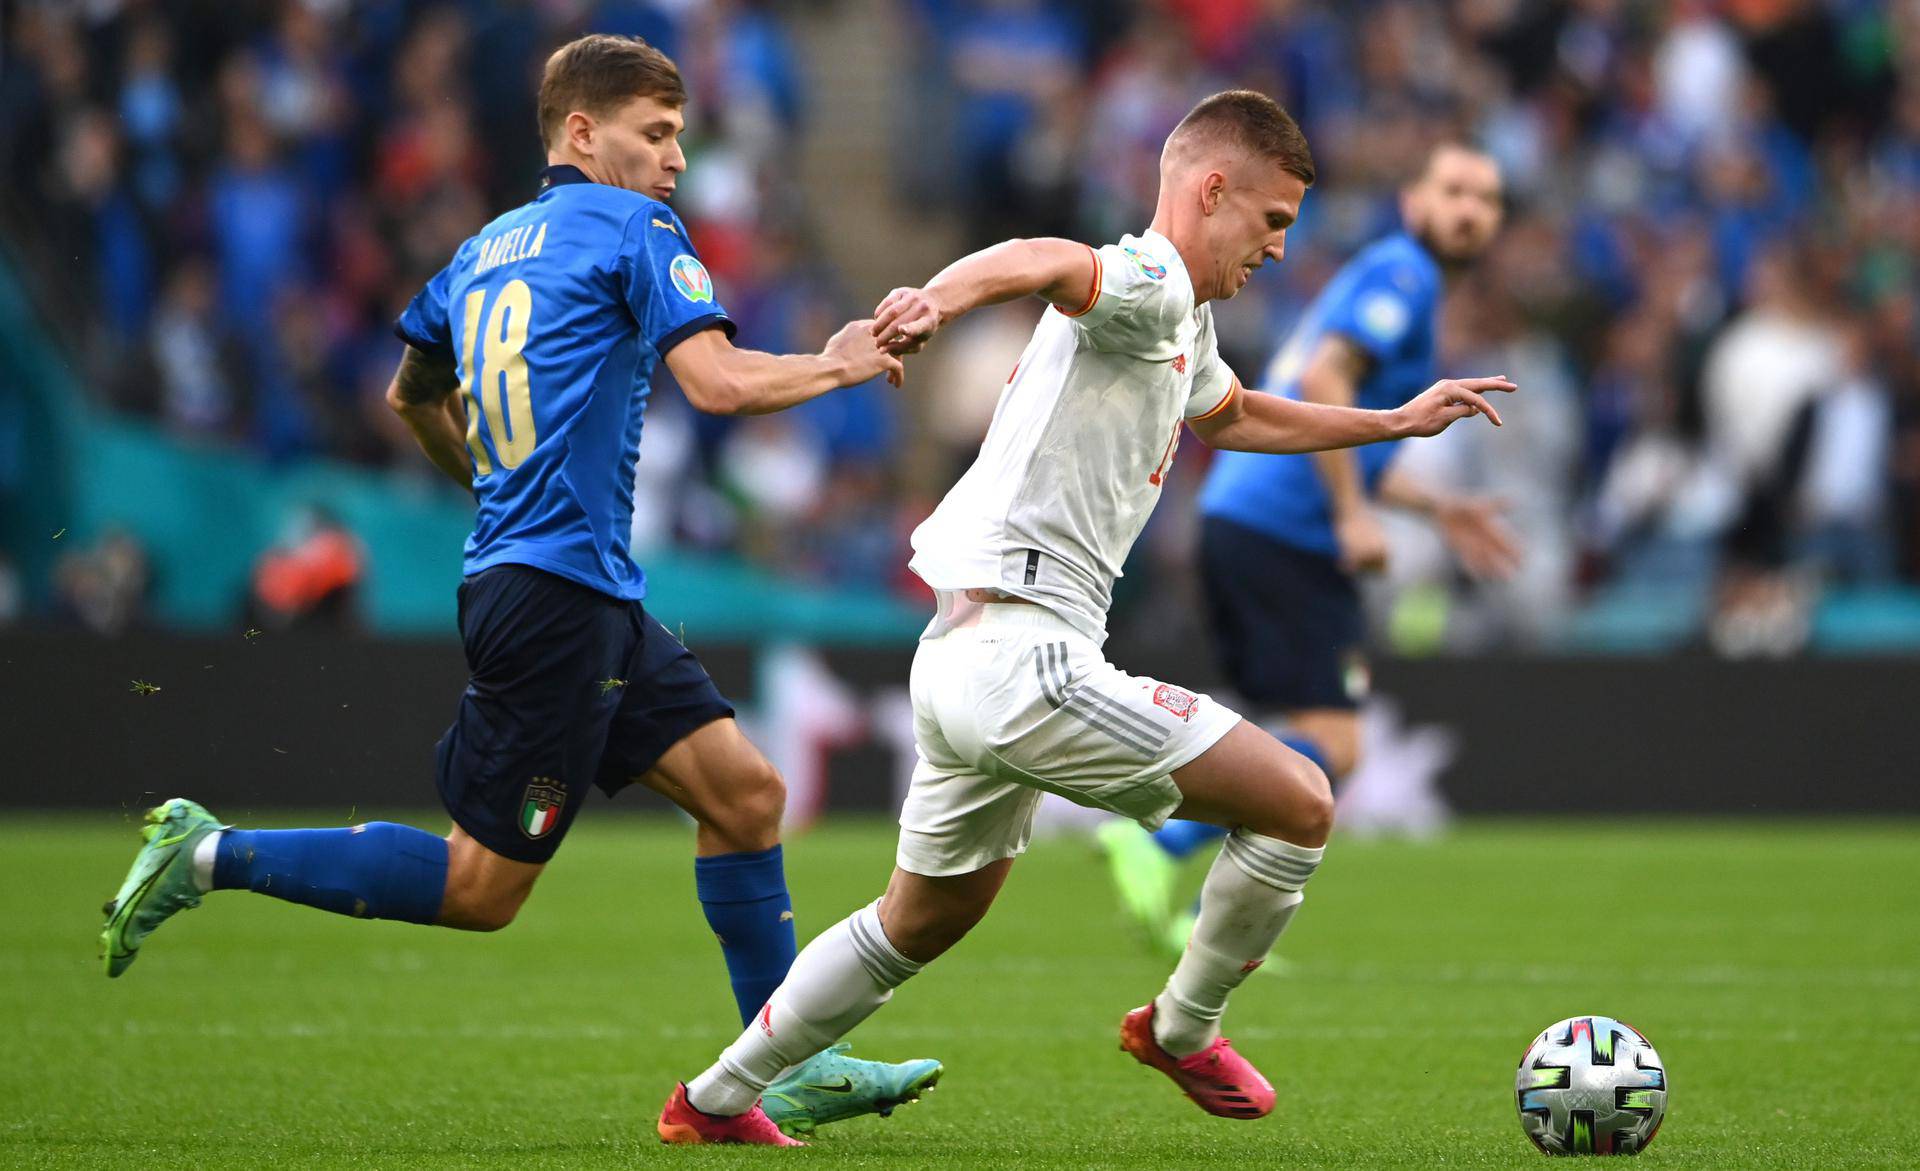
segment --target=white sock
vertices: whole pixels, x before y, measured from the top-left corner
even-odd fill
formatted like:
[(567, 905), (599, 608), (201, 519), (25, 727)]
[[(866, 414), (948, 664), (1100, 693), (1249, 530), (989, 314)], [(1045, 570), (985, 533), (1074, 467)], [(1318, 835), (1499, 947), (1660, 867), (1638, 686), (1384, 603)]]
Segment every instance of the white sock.
[(1156, 998), (1152, 1032), (1163, 1049), (1178, 1057), (1206, 1049), (1219, 1035), (1219, 1023), (1229, 995), (1265, 958), (1303, 900), (1301, 889), (1322, 860), (1323, 848), (1309, 848), (1242, 830), (1228, 836), (1204, 883), (1199, 914), (1186, 949), (1162, 993)]
[(205, 893), (213, 889), (216, 852), (224, 831), (216, 830), (205, 835), (196, 845), (192, 858), (193, 882), (199, 892)]
[(799, 1064), (840, 1039), (890, 999), (893, 989), (921, 970), (922, 965), (905, 958), (892, 945), (881, 928), (877, 900), (814, 938), (799, 954), (786, 977), (756, 1019), (710, 1068), (688, 1083), (688, 1100), (695, 1108), (711, 1115), (734, 1116), (750, 1110), (768, 1085), (790, 1067)]

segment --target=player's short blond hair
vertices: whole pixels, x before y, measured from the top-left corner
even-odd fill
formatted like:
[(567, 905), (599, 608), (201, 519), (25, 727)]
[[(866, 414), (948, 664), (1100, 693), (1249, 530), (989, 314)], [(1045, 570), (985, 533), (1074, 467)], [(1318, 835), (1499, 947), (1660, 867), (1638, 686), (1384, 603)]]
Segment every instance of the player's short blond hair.
[(561, 46), (546, 60), (536, 106), (543, 141), (550, 146), (561, 137), (568, 114), (578, 111), (602, 117), (635, 98), (652, 97), (673, 108), (684, 106), (688, 95), (675, 62), (642, 38), (592, 33)]
[(1178, 124), (1166, 142), (1168, 156), (1184, 155), (1198, 146), (1228, 145), (1255, 158), (1269, 159), (1310, 187), (1316, 179), (1316, 168), (1304, 134), (1296, 122), (1275, 100), (1257, 91), (1240, 89), (1219, 92), (1201, 101)]

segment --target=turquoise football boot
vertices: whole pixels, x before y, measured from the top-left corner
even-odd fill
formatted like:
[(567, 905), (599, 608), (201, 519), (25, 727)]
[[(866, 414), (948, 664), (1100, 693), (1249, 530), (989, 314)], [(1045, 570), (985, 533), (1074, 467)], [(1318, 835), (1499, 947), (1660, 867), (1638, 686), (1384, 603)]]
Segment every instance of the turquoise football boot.
[(1136, 822), (1117, 818), (1100, 826), (1095, 837), (1107, 860), (1109, 871), (1123, 910), (1149, 942), (1157, 944), (1166, 937), (1171, 917), (1172, 896), (1178, 873), (1178, 865), (1144, 828)]
[(178, 911), (199, 906), (202, 897), (193, 880), (192, 860), (195, 847), (207, 834), (228, 828), (195, 801), (175, 797), (147, 812), (142, 835), (145, 840), (116, 896), (102, 908), (107, 920), (100, 937), (107, 976), (118, 977), (133, 963), (144, 940), (163, 922)]
[(941, 1063), (927, 1058), (894, 1064), (856, 1059), (846, 1056), (850, 1043), (837, 1043), (794, 1068), (787, 1076), (767, 1088), (760, 1101), (764, 1112), (784, 1134), (810, 1134), (819, 1126), (870, 1113), (888, 1117), (897, 1106), (918, 1100), (923, 1093), (934, 1088), (944, 1072)]

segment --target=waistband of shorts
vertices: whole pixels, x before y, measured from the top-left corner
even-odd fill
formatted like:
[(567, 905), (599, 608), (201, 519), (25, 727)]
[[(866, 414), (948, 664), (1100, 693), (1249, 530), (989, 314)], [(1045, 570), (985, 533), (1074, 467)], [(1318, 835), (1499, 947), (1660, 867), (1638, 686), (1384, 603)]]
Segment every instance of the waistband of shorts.
[(978, 625), (982, 627), (1019, 627), (1083, 638), (1082, 633), (1067, 620), (1040, 604), (1002, 603), (989, 603), (982, 606)]
[(967, 599), (964, 591), (939, 590), (937, 594), (936, 613), (928, 628), (921, 636), (922, 640), (941, 638), (952, 632), (986, 627), (1030, 629), (1046, 633), (1085, 638), (1084, 634), (1068, 620), (1041, 603), (1030, 600), (982, 603)]

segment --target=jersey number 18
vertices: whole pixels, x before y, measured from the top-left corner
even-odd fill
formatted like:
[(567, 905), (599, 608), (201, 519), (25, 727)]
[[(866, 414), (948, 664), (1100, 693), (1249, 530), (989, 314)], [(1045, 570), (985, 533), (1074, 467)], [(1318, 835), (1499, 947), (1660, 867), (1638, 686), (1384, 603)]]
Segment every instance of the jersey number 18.
[(486, 324), (481, 366), (485, 379), (477, 378), (473, 352), (489, 290), (476, 289), (466, 293), (461, 388), (467, 403), (467, 442), (478, 475), (491, 475), (493, 467), (479, 434), (480, 416), (484, 411), (493, 448), (504, 468), (517, 467), (537, 445), (527, 365), (523, 352), (528, 336), (532, 301), (530, 289), (524, 280), (514, 279), (499, 289)]

